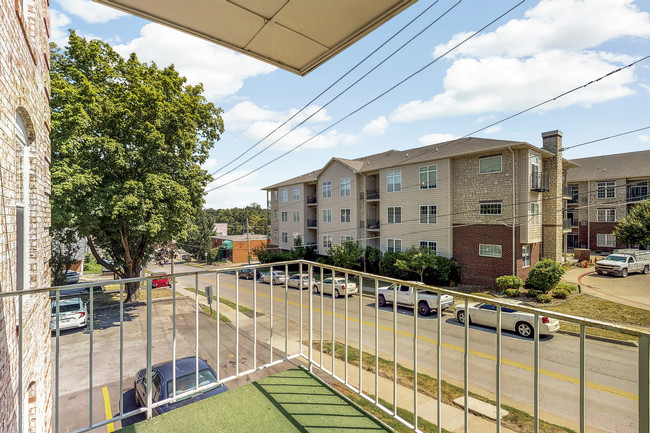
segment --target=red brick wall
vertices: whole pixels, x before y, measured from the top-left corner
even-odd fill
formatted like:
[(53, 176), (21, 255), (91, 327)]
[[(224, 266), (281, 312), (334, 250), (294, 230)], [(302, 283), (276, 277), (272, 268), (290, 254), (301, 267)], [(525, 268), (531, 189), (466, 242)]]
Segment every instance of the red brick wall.
[[(512, 228), (501, 225), (485, 225), (453, 226), (453, 256), (457, 259), (461, 266), (463, 284), (469, 284), (493, 286), (497, 277), (512, 274)], [(479, 256), (479, 244), (493, 244), (502, 246), (502, 258), (495, 258)], [(521, 266), (521, 254), (519, 250), (519, 266)]]
[[(233, 255), (232, 259), (233, 263), (247, 263), (248, 259), (248, 248), (247, 241), (234, 241), (233, 244)], [(251, 259), (256, 259), (253, 250), (259, 247), (265, 247), (268, 241), (264, 240), (250, 240)]]
[(614, 230), (616, 226), (616, 223), (610, 222), (591, 222), (590, 227), (590, 239), (591, 243), (590, 246), (592, 251), (599, 250), (606, 252), (610, 252), (617, 248), (623, 248), (626, 246), (617, 242), (616, 248), (598, 246), (597, 241), (597, 234), (611, 234)]

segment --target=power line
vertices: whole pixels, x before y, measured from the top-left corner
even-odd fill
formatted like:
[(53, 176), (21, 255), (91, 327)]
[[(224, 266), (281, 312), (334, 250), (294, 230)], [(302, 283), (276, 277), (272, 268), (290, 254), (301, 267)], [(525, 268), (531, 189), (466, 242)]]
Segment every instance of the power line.
[(606, 137), (601, 138), (566, 147), (561, 148), (560, 150), (563, 151), (577, 147), (583, 146), (589, 144), (602, 141), (613, 138), (619, 137), (625, 135), (631, 134), (637, 132), (648, 129), (650, 129), (650, 126), (646, 126), (648, 127), (644, 127), (637, 129), (613, 135)]
[[(223, 166), (213, 172), (211, 175), (214, 175), (227, 167), (242, 157), (254, 148), (292, 120), (299, 114), (309, 107), (310, 105), (352, 72), (387, 44), (438, 3), (439, 0), (435, 0), (434, 2), (385, 41), (377, 47), (369, 54), (322, 91), (308, 102), (299, 110), (265, 136), (236, 157)], [(332, 99), (324, 106), (289, 131), (291, 132), (304, 123), (344, 93), (379, 66), (379, 64), (356, 81), (349, 87)], [(390, 55), (386, 60), (391, 57), (414, 39), (414, 37), (401, 47)], [(216, 180), (226, 175), (241, 166), (241, 164), (231, 170), (213, 180)], [(434, 23), (432, 23), (415, 36), (417, 37)], [(258, 153), (248, 160), (249, 161), (259, 154)], [(279, 139), (274, 142), (270, 145), (276, 144)], [(283, 136), (280, 139), (284, 138), (288, 133)]]
[(216, 190), (240, 180), (269, 165), (299, 148), (314, 139), (368, 106), (392, 91), (428, 68), (451, 52), (456, 49), (511, 12), (527, 0), (521, 0), (521, 1), (481, 28), (451, 48), (441, 55), (437, 57), (389, 88), (377, 96), (373, 98), (335, 122), (320, 131), (309, 138), (280, 155), (263, 164), (255, 169), (228, 182), (206, 190), (206, 193)]

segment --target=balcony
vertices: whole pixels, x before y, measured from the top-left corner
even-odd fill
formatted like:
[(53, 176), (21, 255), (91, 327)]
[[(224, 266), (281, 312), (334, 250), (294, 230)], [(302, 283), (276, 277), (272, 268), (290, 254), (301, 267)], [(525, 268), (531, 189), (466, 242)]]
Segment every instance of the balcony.
[(377, 219), (368, 219), (366, 222), (366, 226), (367, 230), (372, 231), (376, 231), (380, 230), (380, 221)]
[(317, 229), (317, 220), (315, 219), (308, 219), (307, 222), (307, 228), (310, 229)]
[(380, 198), (380, 194), (379, 190), (367, 190), (366, 193), (366, 197), (367, 201), (378, 201)]
[(531, 191), (544, 192), (548, 192), (550, 189), (550, 179), (549, 174), (545, 173), (531, 173)]
[(563, 218), (563, 232), (571, 232), (573, 227), (577, 226), (577, 222), (575, 223), (574, 224), (574, 219), (569, 218), (565, 218), (564, 220)]
[(629, 189), (627, 193), (626, 200), (628, 203), (631, 202), (636, 202), (645, 200), (650, 198), (650, 196), (647, 189)]
[[(649, 389), (650, 341), (649, 331), (516, 305), (519, 315), (528, 314), (536, 330), (524, 338), (504, 329), (512, 303), (454, 291), (300, 260), (278, 263), (176, 273), (170, 276), (171, 288), (151, 289), (152, 276), (116, 281), (112, 280), (16, 292), (0, 292), (3, 303), (15, 302), (17, 311), (36, 296), (45, 296), (52, 291), (59, 306), (67, 290), (102, 286), (106, 292), (77, 295), (88, 301), (88, 330), (61, 331), (61, 320), (55, 320), (52, 338), (53, 430), (78, 432), (126, 426), (151, 417), (164, 405), (198, 396), (215, 385), (195, 380), (190, 388), (183, 388), (179, 377), (166, 384), (171, 396), (158, 400), (153, 390), (155, 364), (188, 357), (201, 358), (214, 368), (216, 381), (238, 389), (172, 411), (156, 420), (137, 424), (136, 431), (204, 431), (217, 425), (225, 431), (241, 431), (242, 425), (252, 426), (245, 431), (309, 431), (318, 427), (381, 432), (382, 424), (367, 425), (367, 413), (340, 397), (340, 392), (364, 407), (418, 432), (428, 422), (452, 431), (499, 431), (506, 409), (502, 408), (503, 398), (527, 424), (516, 431), (536, 431), (548, 413), (554, 424), (576, 431), (614, 431), (623, 424), (628, 431), (647, 432), (650, 421)], [(436, 303), (421, 316), (409, 308), (393, 308), (385, 303), (389, 283), (415, 287), (415, 306), (428, 296), (423, 290), (454, 297), (457, 311), (449, 311)], [(308, 275), (308, 286), (321, 288), (316, 292), (238, 278), (242, 269), (266, 267)], [(340, 277), (359, 286), (365, 295), (336, 298), (324, 294), (323, 283), (327, 277)], [(639, 347), (625, 347), (584, 338), (587, 327), (633, 336)], [(460, 323), (456, 314), (469, 309), (476, 302), (483, 303), (496, 322), (491, 328), (476, 325), (478, 315)], [(541, 327), (555, 318), (578, 329), (577, 335), (539, 336)], [(491, 402), (494, 421), (471, 413), (470, 386), (477, 397)], [(143, 302), (124, 304), (124, 284), (130, 282), (140, 283)], [(131, 383), (140, 369), (144, 370), (141, 382), (147, 391), (140, 405), (135, 403)], [(16, 317), (17, 336), (32, 333), (32, 322)], [(16, 350), (28, 364), (30, 352), (18, 337)], [(18, 419), (24, 419), (29, 408), (21, 405), (15, 408)], [(28, 401), (20, 385), (16, 401)], [(335, 391), (316, 378), (316, 374), (332, 385)], [(617, 359), (603, 367), (600, 359)], [(36, 402), (45, 405), (48, 399), (39, 397)], [(96, 308), (103, 303), (112, 308)]]
[(313, 206), (317, 205), (317, 196), (310, 196), (308, 197), (307, 198), (307, 205), (309, 206)]

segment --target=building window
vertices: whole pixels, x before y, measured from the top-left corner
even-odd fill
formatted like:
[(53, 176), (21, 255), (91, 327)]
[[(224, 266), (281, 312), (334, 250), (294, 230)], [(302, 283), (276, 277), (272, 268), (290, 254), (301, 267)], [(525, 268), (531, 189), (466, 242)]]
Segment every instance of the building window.
[(299, 201), (300, 199), (300, 186), (295, 186), (293, 189), (293, 200), (295, 201)]
[(530, 203), (530, 219), (531, 225), (539, 225), (540, 223), (539, 207), (539, 203)]
[(346, 242), (353, 241), (353, 237), (349, 235), (341, 235), (340, 238), (341, 245), (342, 244)]
[(323, 198), (330, 198), (332, 195), (332, 185), (331, 181), (325, 181), (324, 183), (323, 181), (322, 188)]
[(531, 263), (531, 246), (529, 245), (525, 245), (523, 246), (522, 247), (522, 267), (530, 267)]
[(293, 211), (293, 221), (296, 222), (300, 222), (300, 211), (296, 210), (297, 211)]
[(502, 213), (502, 203), (500, 202), (491, 202), (487, 203), (480, 203), (480, 214), (483, 215), (501, 215)]
[(281, 214), (281, 221), (283, 222), (287, 222), (288, 220), (288, 212), (286, 211), (282, 211)]
[(631, 183), (628, 189), (627, 196), (627, 200), (632, 201), (636, 201), (643, 200), (648, 198), (648, 181), (643, 181), (639, 182)]
[(346, 197), (351, 195), (351, 183), (350, 178), (344, 178), (340, 180), (340, 194), (342, 197)]
[(420, 167), (420, 189), (432, 189), (437, 187), (437, 165), (430, 165), (428, 166)]
[(612, 234), (603, 234), (599, 233), (598, 235), (597, 233), (597, 246), (600, 247), (616, 247), (616, 239), (614, 235)]
[(597, 221), (600, 222), (616, 222), (616, 210), (614, 209), (597, 209)]
[(281, 240), (283, 243), (287, 243), (288, 241), (288, 233), (286, 232), (281, 232)]
[(571, 226), (573, 227), (578, 225), (577, 214), (579, 213), (576, 211), (567, 211), (567, 219), (571, 222)]
[(331, 209), (324, 209), (323, 212), (323, 222), (328, 223), (330, 223), (332, 220), (332, 213)]
[(433, 241), (420, 241), (419, 243), (421, 251), (422, 250), (424, 250), (430, 253), (436, 253), (437, 251), (437, 242)]
[(281, 192), (281, 201), (283, 202), (287, 202), (288, 200), (288, 190), (286, 189), (282, 189)]
[(401, 209), (403, 208), (396, 206), (390, 206), (386, 209), (388, 209), (388, 223), (391, 224), (397, 224), (402, 222), (401, 215)]
[(387, 192), (397, 192), (401, 191), (401, 185), (402, 187), (401, 179), (402, 175), (401, 174), (401, 170), (397, 170), (393, 171), (389, 171), (387, 174)]
[(387, 239), (387, 251), (390, 252), (401, 252), (402, 248), (402, 243), (400, 239)]
[(578, 202), (579, 194), (579, 186), (577, 185), (569, 185), (568, 188), (569, 192), (569, 196), (570, 198), (568, 202), (571, 203), (576, 203)]
[(498, 155), (494, 156), (479, 158), (479, 174), (497, 173), (502, 171), (502, 156)]
[(276, 210), (274, 210), (274, 220), (276, 220), (277, 222), (278, 216), (278, 211)]
[(480, 244), (479, 247), (479, 256), (487, 257), (502, 258), (502, 245)]
[(324, 234), (322, 238), (323, 240), (323, 247), (326, 248), (331, 248), (332, 246), (332, 235), (330, 234)]
[(351, 209), (343, 208), (339, 211), (341, 211), (341, 222), (344, 223), (349, 223), (351, 220)]
[(437, 205), (420, 205), (420, 224), (437, 224)]
[(278, 190), (274, 190), (274, 200), (277, 201), (278, 199)]
[(597, 182), (597, 198), (615, 198), (615, 181), (606, 181), (602, 182)]

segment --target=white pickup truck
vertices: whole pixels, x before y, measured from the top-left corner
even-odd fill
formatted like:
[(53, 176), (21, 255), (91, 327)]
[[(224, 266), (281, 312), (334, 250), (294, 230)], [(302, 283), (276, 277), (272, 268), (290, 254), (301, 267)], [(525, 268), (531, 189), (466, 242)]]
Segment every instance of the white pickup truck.
[[(410, 307), (415, 307), (415, 300), (414, 287), (402, 285), (392, 285), (379, 288), (378, 295), (378, 303), (379, 307), (383, 307), (394, 302), (394, 295), (396, 289), (397, 291), (397, 304)], [(418, 290), (417, 297), (417, 310), (420, 315), (426, 316), (431, 314), (437, 310), (438, 302), (438, 295), (434, 292), (423, 290)], [(452, 307), (454, 301), (452, 296), (443, 294), (441, 297), (441, 310)]]
[(604, 259), (600, 260), (596, 262), (595, 269), (598, 274), (606, 274), (617, 275), (623, 277), (627, 277), (629, 273), (636, 272), (640, 272), (647, 275), (650, 271), (650, 251), (630, 249), (620, 249), (615, 251)]

